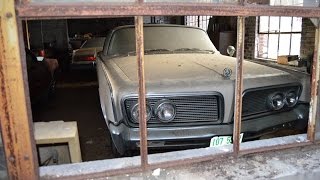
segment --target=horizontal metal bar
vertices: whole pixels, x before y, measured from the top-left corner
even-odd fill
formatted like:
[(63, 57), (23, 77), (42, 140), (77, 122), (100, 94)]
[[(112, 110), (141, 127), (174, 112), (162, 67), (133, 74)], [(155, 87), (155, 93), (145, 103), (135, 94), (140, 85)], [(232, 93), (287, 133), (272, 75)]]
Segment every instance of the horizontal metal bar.
[(293, 142), (295, 143), (290, 143), (282, 145), (275, 145), (267, 147), (261, 147), (249, 149), (244, 150), (240, 150), (239, 154), (240, 156), (248, 154), (258, 153), (270, 151), (274, 151), (286, 149), (298, 147), (303, 147), (305, 146), (314, 144), (313, 142), (309, 141), (305, 142), (300, 142), (302, 143)]
[(63, 179), (76, 180), (91, 179), (107, 177), (120, 175), (136, 173), (143, 172), (143, 169), (139, 166), (134, 166), (136, 167), (131, 167), (118, 169), (102, 172), (95, 172), (87, 174), (82, 174), (80, 173), (76, 175), (68, 176), (55, 177), (49, 176), (41, 176), (41, 179), (60, 179), (65, 180)]
[(177, 15), (200, 15), (223, 16), (287, 16), (310, 17), (320, 17), (320, 7), (307, 7), (285, 6), (252, 5), (248, 4), (243, 5), (237, 4), (226, 4), (204, 3), (121, 3), (106, 3), (92, 2), (90, 3), (38, 3), (18, 4), (16, 7), (18, 16), (24, 18), (39, 18), (44, 19), (53, 17), (68, 18), (92, 18), (114, 16), (128, 16), (147, 15), (151, 16), (162, 15), (172, 16)]
[[(53, 178), (70, 179), (75, 179), (98, 178), (109, 176), (119, 175), (142, 172), (143, 171), (140, 166), (129, 166), (117, 169), (104, 170), (100, 169), (108, 166), (112, 163), (116, 164), (120, 162), (130, 165), (139, 163), (139, 157), (128, 158), (107, 160), (99, 160), (99, 167), (97, 167), (96, 172), (94, 172), (88, 168), (93, 162), (87, 162), (74, 164), (70, 164), (48, 167), (41, 167), (40, 169), (41, 179)], [(187, 150), (176, 152), (171, 152), (160, 154), (155, 154), (149, 155), (150, 163), (146, 169), (150, 170), (157, 168), (165, 168), (183, 166), (190, 164), (213, 160), (225, 159), (232, 156), (232, 145), (223, 146), (224, 147), (207, 148)], [(297, 147), (303, 147), (307, 145), (312, 145), (313, 143), (307, 140), (306, 134), (297, 135), (261, 140), (250, 142), (241, 143), (241, 148), (240, 155), (243, 155), (274, 150), (279, 150)], [(60, 169), (70, 169), (65, 176), (65, 172)], [(319, 141), (314, 142), (319, 144)], [(105, 166), (104, 164), (109, 164)]]

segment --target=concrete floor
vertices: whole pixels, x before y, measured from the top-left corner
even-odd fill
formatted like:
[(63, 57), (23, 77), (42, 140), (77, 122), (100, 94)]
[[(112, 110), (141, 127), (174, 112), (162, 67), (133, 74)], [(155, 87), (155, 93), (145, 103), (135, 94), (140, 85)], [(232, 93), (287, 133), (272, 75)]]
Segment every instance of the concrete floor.
[(66, 121), (77, 121), (79, 133), (79, 137), (83, 161), (89, 161), (101, 159), (108, 159), (113, 158), (110, 145), (110, 141), (106, 124), (102, 116), (98, 94), (98, 86), (96, 80), (96, 74), (95, 70), (91, 68), (92, 69), (73, 69), (72, 71), (61, 74), (58, 76), (56, 93), (54, 98), (53, 98), (47, 103), (40, 106), (33, 107), (33, 119), (35, 122), (44, 121), (44, 122), (61, 120)]

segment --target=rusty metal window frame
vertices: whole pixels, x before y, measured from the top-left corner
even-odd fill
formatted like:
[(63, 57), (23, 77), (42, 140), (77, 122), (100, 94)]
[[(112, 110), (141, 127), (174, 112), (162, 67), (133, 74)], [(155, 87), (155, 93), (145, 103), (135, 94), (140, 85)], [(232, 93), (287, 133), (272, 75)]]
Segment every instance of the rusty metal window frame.
[[(135, 16), (137, 61), (138, 66), (139, 86), (139, 108), (140, 112), (144, 112), (146, 108), (145, 105), (146, 96), (144, 70), (143, 22), (143, 16), (180, 16), (191, 15), (196, 16), (200, 15), (221, 16), (238, 16), (237, 33), (237, 53), (234, 112), (234, 127), (232, 152), (235, 157), (245, 154), (264, 151), (307, 145), (315, 142), (315, 119), (317, 110), (317, 92), (319, 76), (319, 25), (316, 32), (316, 42), (313, 61), (311, 81), (311, 96), (307, 140), (301, 143), (297, 143), (293, 141), (290, 143), (280, 143), (276, 142), (261, 146), (257, 146), (241, 149), (239, 142), (241, 126), (241, 117), (243, 82), (243, 62), (245, 23), (245, 16), (288, 16), (309, 17), (320, 18), (320, 8), (316, 7), (306, 7), (257, 5), (246, 3), (246, 0), (239, 0), (238, 4), (189, 3), (147, 3), (142, 0), (138, 0), (133, 3), (112, 3), (102, 2), (74, 3), (70, 2), (66, 3), (34, 3), (29, 0), (17, 0), (14, 7), (14, 1), (4, 0), (1, 7), (0, 29), (1, 36), (5, 34), (9, 35), (8, 28), (13, 27), (12, 37), (14, 41), (8, 39), (8, 37), (1, 37), (3, 41), (0, 45), (1, 50), (0, 77), (0, 86), (3, 92), (0, 98), (0, 105), (1, 129), (3, 137), (9, 177), (13, 179), (19, 178), (35, 179), (39, 178), (39, 169), (36, 159), (35, 143), (32, 134), (32, 124), (25, 69), (26, 65), (20, 60), (25, 58), (23, 41), (22, 36), (21, 21), (25, 19), (55, 19), (103, 17), (128, 16)], [(135, 166), (97, 173), (92, 171), (90, 177), (98, 177), (119, 174), (127, 172), (135, 172), (157, 167), (165, 167), (182, 164), (202, 161), (217, 158), (217, 155), (213, 156), (207, 155), (186, 160), (174, 160), (167, 162), (149, 164), (147, 145), (147, 128), (146, 124), (145, 113), (142, 113), (140, 117), (140, 155), (141, 166)], [(17, 88), (17, 94), (12, 94), (10, 86)], [(79, 178), (85, 174), (80, 174), (72, 177)], [(221, 155), (228, 155), (231, 153), (224, 153)], [(16, 45), (11, 43), (16, 41)], [(69, 176), (66, 175), (61, 178)]]

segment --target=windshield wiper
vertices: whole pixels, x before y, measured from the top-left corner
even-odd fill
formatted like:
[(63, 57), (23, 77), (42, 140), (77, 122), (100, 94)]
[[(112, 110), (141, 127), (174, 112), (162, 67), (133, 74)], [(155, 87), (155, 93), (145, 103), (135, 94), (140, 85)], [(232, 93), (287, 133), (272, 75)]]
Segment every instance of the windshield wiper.
[[(145, 49), (144, 52), (145, 53), (160, 52), (166, 52), (171, 50), (165, 49)], [(129, 57), (130, 54), (131, 55), (135, 55), (136, 53), (136, 51), (131, 51), (127, 53)]]
[(146, 49), (144, 50), (145, 54), (147, 52), (158, 52), (169, 51), (171, 50), (165, 49)]
[(213, 53), (214, 53), (216, 52), (212, 50), (208, 50), (196, 48), (181, 48), (173, 50), (176, 51), (191, 51), (198, 52), (201, 51), (199, 52), (203, 51)]

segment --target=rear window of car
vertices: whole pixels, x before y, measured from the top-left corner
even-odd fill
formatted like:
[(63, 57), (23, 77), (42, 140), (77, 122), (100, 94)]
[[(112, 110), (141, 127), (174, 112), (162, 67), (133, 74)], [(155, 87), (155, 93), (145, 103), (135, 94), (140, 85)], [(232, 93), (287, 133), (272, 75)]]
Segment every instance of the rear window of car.
[(88, 48), (99, 47), (103, 47), (103, 46), (105, 39), (106, 38), (102, 37), (100, 38), (88, 39), (82, 46), (81, 48)]
[[(146, 26), (144, 29), (144, 46), (145, 50), (162, 49), (172, 51), (179, 49), (196, 49), (216, 51), (216, 49), (210, 40), (205, 31), (195, 28), (180, 27), (168, 26), (158, 26), (150, 27)], [(134, 27), (129, 27), (115, 31), (111, 39), (108, 51), (108, 55), (126, 54), (131, 52), (135, 52), (135, 31)]]

